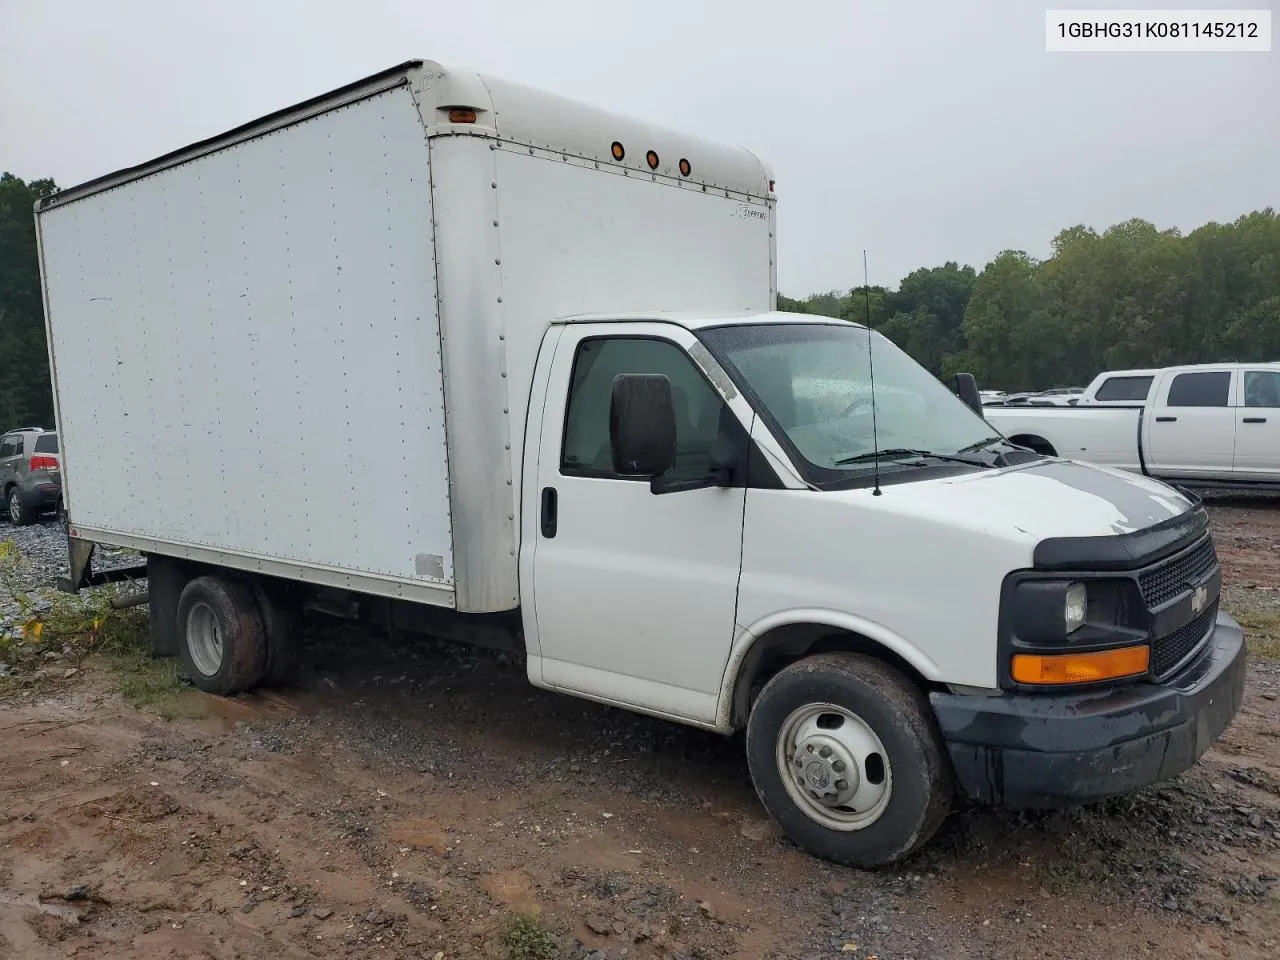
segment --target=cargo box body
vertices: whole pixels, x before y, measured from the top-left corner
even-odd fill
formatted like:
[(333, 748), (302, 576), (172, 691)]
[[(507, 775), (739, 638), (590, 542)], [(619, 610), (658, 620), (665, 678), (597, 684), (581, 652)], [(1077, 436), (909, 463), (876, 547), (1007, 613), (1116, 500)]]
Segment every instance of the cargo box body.
[(414, 61), (152, 162), (56, 194), (37, 209), (51, 359), (64, 458), (66, 503), (73, 537), (478, 613), (518, 607), (519, 491), (530, 384), (544, 332), (555, 319), (577, 314), (683, 310), (760, 312), (775, 304), (773, 206), (768, 172), (752, 154), (688, 138), (503, 81)]

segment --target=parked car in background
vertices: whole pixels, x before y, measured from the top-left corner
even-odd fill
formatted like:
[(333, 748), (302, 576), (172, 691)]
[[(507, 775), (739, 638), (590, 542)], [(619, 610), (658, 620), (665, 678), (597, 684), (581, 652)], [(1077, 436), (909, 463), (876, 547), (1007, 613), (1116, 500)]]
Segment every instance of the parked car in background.
[(1062, 406), (1075, 405), (1077, 401), (1077, 396), (1063, 391), (1053, 390), (1041, 392), (1025, 392), (1010, 394), (1002, 393), (998, 396), (989, 398), (983, 397), (983, 406)]
[(6, 433), (0, 440), (0, 487), (6, 516), (14, 525), (24, 525), (33, 521), (43, 512), (57, 509), (62, 496), (62, 483), (57, 432), (38, 427), (23, 427)]
[(1065, 388), (1052, 388), (1040, 392), (1038, 396), (1042, 398), (1050, 399), (1057, 403), (1074, 405), (1084, 393), (1084, 388), (1080, 387), (1067, 387)]
[[(1150, 371), (1119, 371), (1097, 378), (1089, 389), (1104, 399), (1067, 408), (986, 408), (984, 418), (1012, 442), (1044, 454), (1110, 466), (1190, 486), (1280, 487), (1280, 362), (1187, 365)], [(1140, 395), (1126, 404), (1114, 398), (1122, 394)]]

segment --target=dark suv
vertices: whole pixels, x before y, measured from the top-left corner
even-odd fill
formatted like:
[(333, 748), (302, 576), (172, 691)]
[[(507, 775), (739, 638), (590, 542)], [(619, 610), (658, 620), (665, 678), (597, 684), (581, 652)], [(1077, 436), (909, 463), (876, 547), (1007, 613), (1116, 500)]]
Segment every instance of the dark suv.
[(3, 496), (4, 510), (12, 524), (23, 525), (32, 522), (41, 512), (58, 509), (62, 492), (58, 437), (57, 433), (36, 427), (12, 430), (0, 437), (0, 492)]

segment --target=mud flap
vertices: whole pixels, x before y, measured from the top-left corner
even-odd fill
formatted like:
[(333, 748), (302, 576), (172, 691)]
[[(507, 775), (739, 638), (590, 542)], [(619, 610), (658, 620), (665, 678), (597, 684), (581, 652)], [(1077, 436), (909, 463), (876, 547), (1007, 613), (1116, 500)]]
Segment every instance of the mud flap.
[(177, 612), (180, 595), (191, 578), (191, 574), (182, 562), (166, 557), (153, 555), (148, 558), (147, 567), (149, 594), (149, 625), (151, 653), (155, 657), (177, 656), (178, 651), (178, 635)]

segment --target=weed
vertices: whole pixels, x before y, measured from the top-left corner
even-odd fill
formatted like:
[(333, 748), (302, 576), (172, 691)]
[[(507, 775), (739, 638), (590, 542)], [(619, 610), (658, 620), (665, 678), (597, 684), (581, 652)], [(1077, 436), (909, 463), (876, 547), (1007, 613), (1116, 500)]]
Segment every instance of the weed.
[(1280, 612), (1275, 611), (1251, 610), (1240, 610), (1233, 611), (1235, 617), (1245, 631), (1249, 654), (1255, 659), (1275, 661), (1280, 659)]
[(540, 918), (531, 914), (520, 913), (508, 915), (503, 927), (501, 942), (504, 949), (506, 960), (557, 960), (565, 955), (559, 939), (544, 923)]
[(153, 659), (149, 646), (149, 623), (147, 614), (135, 606), (116, 610), (111, 601), (120, 595), (115, 584), (77, 594), (45, 593), (34, 599), (18, 587), (24, 578), (26, 562), (12, 540), (0, 543), (0, 591), (6, 592), (21, 609), (24, 622), (19, 634), (0, 637), (0, 660), (22, 667), (22, 674), (8, 682), (26, 684), (39, 681), (38, 667), (47, 652), (56, 651), (64, 661), (80, 663), (92, 655), (98, 655), (117, 677), (119, 693), (135, 708), (147, 709), (169, 719), (200, 714), (197, 703), (182, 696), (189, 687), (178, 675), (175, 661)]

